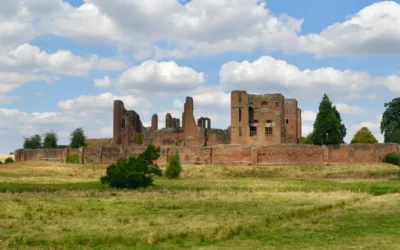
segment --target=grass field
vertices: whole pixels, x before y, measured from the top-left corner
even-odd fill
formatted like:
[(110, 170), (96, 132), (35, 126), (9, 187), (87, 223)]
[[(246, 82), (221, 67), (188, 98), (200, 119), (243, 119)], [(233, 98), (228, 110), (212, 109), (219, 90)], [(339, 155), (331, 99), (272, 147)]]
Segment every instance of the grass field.
[(399, 167), (384, 164), (315, 166), (184, 166), (181, 180), (155, 179), (155, 187), (133, 191), (111, 189), (99, 183), (99, 177), (104, 174), (106, 166), (78, 165), (44, 162), (26, 162), (0, 166), (0, 249), (203, 249), (400, 249), (400, 182), (398, 178)]

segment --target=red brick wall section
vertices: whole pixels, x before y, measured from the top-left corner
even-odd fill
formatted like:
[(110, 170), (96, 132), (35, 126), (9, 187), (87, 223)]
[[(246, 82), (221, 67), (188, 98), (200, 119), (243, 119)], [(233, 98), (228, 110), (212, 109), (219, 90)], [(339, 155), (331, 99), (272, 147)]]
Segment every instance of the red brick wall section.
[(85, 147), (84, 154), (84, 163), (100, 163), (99, 158), (99, 147)]
[(15, 150), (15, 161), (19, 162), (24, 161), (41, 161), (45, 160), (56, 161), (65, 161), (66, 156), (65, 151), (64, 149), (39, 149), (35, 150), (35, 149), (30, 150), (32, 149), (23, 150), (25, 149)]
[(291, 164), (296, 163), (301, 164), (310, 163), (315, 164), (319, 164), (324, 162), (324, 148), (319, 146), (309, 145), (286, 145), (277, 145), (265, 146), (259, 147), (258, 152), (258, 164), (264, 165), (273, 164)]
[[(182, 163), (186, 163), (193, 164), (197, 162), (202, 163), (203, 161), (203, 152), (201, 147), (197, 147), (195, 148), (182, 148), (179, 150), (180, 154), (180, 158)], [(174, 151), (170, 152), (173, 153), (173, 152)]]
[(371, 144), (353, 144), (349, 146), (350, 162), (361, 163), (368, 163), (375, 162), (375, 145)]
[[(350, 162), (361, 163), (366, 163), (381, 162), (386, 155), (391, 152), (398, 153), (400, 148), (398, 144), (364, 144), (325, 146), (287, 144), (260, 146), (224, 144), (207, 147), (161, 147), (160, 158), (155, 162), (160, 165), (164, 165), (168, 163), (169, 156), (176, 150), (179, 151), (182, 163), (188, 163), (192, 164), (198, 162), (205, 164), (258, 164), (262, 165), (281, 164), (311, 164), (334, 163), (346, 163)], [(112, 146), (108, 147), (89, 147), (78, 149), (54, 149), (16, 150), (16, 161), (29, 161), (52, 160), (65, 161), (68, 150), (70, 154), (79, 154), (83, 163), (99, 163), (108, 164), (115, 163), (119, 158), (139, 155), (147, 148), (143, 146)]]
[(257, 155), (256, 152), (252, 146), (244, 145), (218, 145), (212, 147), (212, 164), (246, 164), (255, 163)]
[(375, 162), (382, 162), (386, 155), (393, 152), (400, 153), (399, 151), (400, 145), (396, 144), (376, 144), (375, 147)]
[(349, 162), (349, 145), (345, 144), (346, 145), (337, 145), (327, 146), (328, 154), (328, 158), (330, 163), (345, 163)]

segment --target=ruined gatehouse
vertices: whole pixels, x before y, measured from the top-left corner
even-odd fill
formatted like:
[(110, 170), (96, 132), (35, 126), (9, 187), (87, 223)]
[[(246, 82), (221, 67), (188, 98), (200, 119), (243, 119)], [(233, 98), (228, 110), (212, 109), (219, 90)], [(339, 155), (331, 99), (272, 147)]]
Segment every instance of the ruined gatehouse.
[(151, 127), (144, 127), (140, 118), (139, 114), (132, 110), (126, 110), (122, 101), (118, 100), (114, 100), (114, 111), (113, 140), (115, 145), (132, 145), (136, 143), (135, 139), (140, 135), (142, 144), (146, 145), (151, 143), (158, 146), (175, 146), (188, 147), (211, 146), (221, 144), (243, 144), (247, 145), (290, 144), (299, 144), (301, 139), (301, 111), (298, 107), (297, 99), (285, 99), (282, 94), (273, 94), (257, 95), (249, 94), (245, 91), (231, 91), (231, 126), (226, 129), (216, 129), (211, 127), (211, 119), (207, 117), (201, 117), (195, 120), (194, 113), (194, 105), (193, 98), (186, 97), (182, 119), (173, 117), (168, 113), (165, 118), (165, 128), (158, 128), (158, 116), (154, 114), (151, 121)]

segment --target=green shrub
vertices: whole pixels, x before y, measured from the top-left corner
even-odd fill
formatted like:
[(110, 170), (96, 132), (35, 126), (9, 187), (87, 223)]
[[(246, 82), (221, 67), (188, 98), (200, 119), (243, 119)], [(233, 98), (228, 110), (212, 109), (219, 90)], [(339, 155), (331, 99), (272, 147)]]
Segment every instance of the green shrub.
[(75, 154), (71, 154), (73, 155), (68, 155), (67, 158), (66, 162), (69, 163), (75, 164), (79, 163), (79, 155)]
[(354, 136), (351, 141), (351, 144), (375, 144), (379, 142), (377, 140), (371, 132), (367, 127), (363, 127), (359, 130), (358, 130)]
[(14, 163), (14, 159), (11, 157), (9, 157), (5, 159), (4, 163), (7, 164)]
[(0, 165), (3, 164), (1, 160), (0, 162)]
[(26, 149), (37, 149), (42, 147), (42, 139), (40, 135), (34, 135), (29, 138), (25, 138), (24, 141), (23, 148)]
[(53, 148), (57, 148), (58, 137), (56, 133), (52, 131), (50, 132), (48, 132), (43, 135), (44, 140), (43, 141), (43, 148), (49, 148), (47, 149)]
[(86, 146), (85, 139), (86, 141), (86, 136), (84, 130), (81, 128), (77, 128), (71, 133), (70, 138), (70, 147), (73, 148), (78, 148)]
[(389, 153), (389, 155), (388, 153), (384, 159), (384, 162), (389, 163), (400, 166), (400, 154), (393, 153)]
[(160, 147), (156, 148), (152, 145), (149, 145), (145, 151), (137, 157), (132, 157), (119, 159), (116, 164), (111, 164), (107, 169), (106, 176), (101, 177), (101, 184), (109, 184), (110, 187), (121, 188), (136, 189), (141, 187), (145, 187), (153, 185), (153, 181), (152, 176), (155, 175), (161, 176), (162, 174), (161, 170), (153, 161), (157, 160), (160, 156)]
[(175, 179), (179, 178), (180, 173), (182, 169), (181, 167), (180, 160), (180, 156), (178, 151), (177, 151), (169, 158), (168, 163), (168, 165), (165, 172), (165, 177), (167, 177), (169, 179)]
[(313, 144), (313, 139), (314, 141), (313, 134), (312, 132), (310, 133), (305, 137), (302, 137), (301, 139), (301, 143), (304, 144)]

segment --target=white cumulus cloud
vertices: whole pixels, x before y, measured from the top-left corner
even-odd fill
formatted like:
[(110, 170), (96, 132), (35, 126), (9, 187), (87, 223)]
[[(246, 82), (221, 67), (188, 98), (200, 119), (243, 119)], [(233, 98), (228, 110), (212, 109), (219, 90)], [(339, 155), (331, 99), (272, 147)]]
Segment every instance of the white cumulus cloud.
[(137, 92), (159, 93), (163, 94), (168, 93), (177, 93), (192, 90), (204, 83), (204, 73), (198, 72), (191, 68), (177, 65), (174, 61), (166, 62), (158, 62), (150, 60), (152, 61), (147, 61), (138, 66), (134, 66), (121, 74), (117, 83), (117, 87), (122, 91), (125, 90)]

